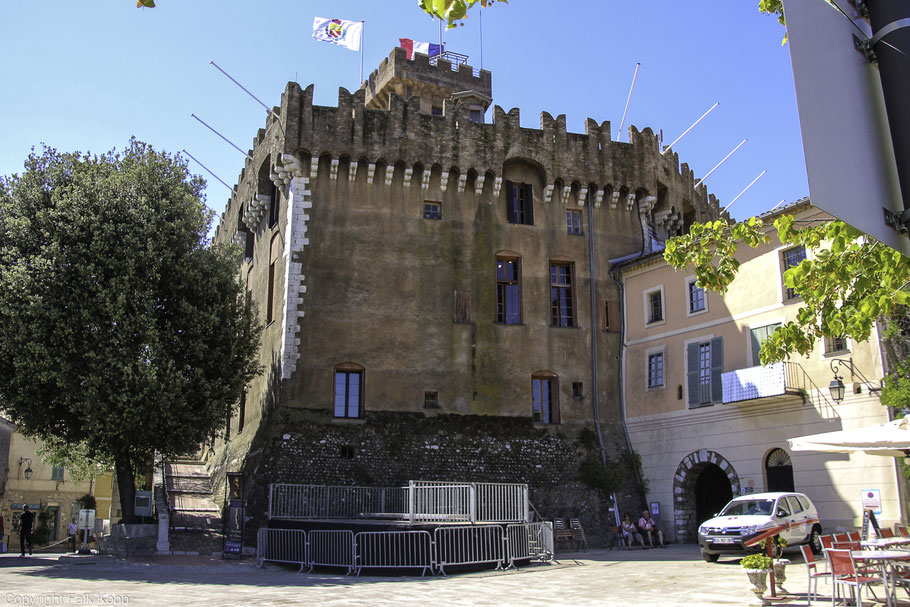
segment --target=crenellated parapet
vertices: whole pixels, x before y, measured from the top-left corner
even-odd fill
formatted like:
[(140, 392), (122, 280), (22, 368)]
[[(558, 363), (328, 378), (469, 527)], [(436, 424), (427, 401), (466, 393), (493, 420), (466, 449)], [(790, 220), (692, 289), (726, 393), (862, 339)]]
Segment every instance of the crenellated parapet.
[[(535, 193), (543, 202), (579, 206), (589, 203), (605, 212), (633, 212), (643, 198), (656, 195), (656, 209), (671, 216), (705, 220), (721, 216), (719, 205), (703, 184), (695, 187), (696, 177), (686, 164), (679, 164), (677, 153), (661, 154), (659, 139), (652, 129), (629, 127), (629, 143), (612, 140), (610, 121), (585, 120), (585, 133), (568, 133), (565, 116), (541, 112), (539, 129), (521, 127), (519, 108), (507, 110), (494, 105), (491, 124), (471, 120), (471, 106), (446, 98), (440, 116), (421, 112), (421, 100), (414, 95), (408, 100), (392, 92), (386, 109), (367, 108), (369, 86), (353, 93), (339, 88), (337, 107), (313, 105), (313, 84), (303, 89), (295, 82), (288, 83), (276, 112), (280, 118), (269, 117), (265, 129), (259, 131), (232, 200), (255, 200), (256, 173), (267, 157), (273, 181), (287, 183), (292, 174), (317, 179), (321, 159), (328, 157), (327, 177), (354, 181), (358, 170), (365, 171), (367, 184), (389, 188), (396, 176), (405, 187), (427, 189), (431, 177), (426, 172), (437, 170), (439, 190), (444, 193), (454, 180), (459, 192), (471, 191), (489, 201), (500, 194), (505, 164), (519, 159), (541, 168), (545, 182), (541, 191)], [(443, 65), (429, 66), (422, 55), (410, 62), (397, 48), (370, 77), (370, 83), (392, 72), (406, 70), (408, 63), (418, 62), (422, 71), (448, 69)], [(471, 82), (486, 75), (475, 76), (469, 66), (461, 66), (457, 76)]]

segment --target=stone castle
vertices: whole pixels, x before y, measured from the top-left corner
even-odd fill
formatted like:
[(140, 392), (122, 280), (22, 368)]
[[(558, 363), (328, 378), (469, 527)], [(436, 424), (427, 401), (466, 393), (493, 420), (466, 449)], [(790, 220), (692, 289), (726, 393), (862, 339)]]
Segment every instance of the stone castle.
[(262, 522), (269, 482), (339, 485), (392, 485), (414, 480), (527, 482), (532, 502), (542, 516), (580, 516), (594, 536), (613, 525), (603, 478), (612, 478), (637, 508), (635, 458), (630, 456), (620, 405), (621, 295), (609, 260), (653, 249), (659, 241), (721, 214), (717, 202), (672, 151), (663, 154), (653, 131), (630, 128), (630, 144), (611, 140), (610, 122), (586, 121), (585, 134), (567, 133), (565, 117), (541, 113), (539, 129), (522, 128), (518, 109), (492, 108), (492, 123), (483, 122), (492, 99), (491, 73), (441, 58), (434, 62), (420, 54), (411, 60), (397, 47), (355, 94), (340, 88), (337, 107), (314, 106), (312, 88), (289, 83), (253, 146), (216, 233), (216, 241), (240, 243), (245, 252), (239, 269), (264, 323), (260, 358), (266, 372), (252, 382), (237, 412), (210, 451), (209, 466), (221, 484), (227, 471), (245, 472), (250, 531)]

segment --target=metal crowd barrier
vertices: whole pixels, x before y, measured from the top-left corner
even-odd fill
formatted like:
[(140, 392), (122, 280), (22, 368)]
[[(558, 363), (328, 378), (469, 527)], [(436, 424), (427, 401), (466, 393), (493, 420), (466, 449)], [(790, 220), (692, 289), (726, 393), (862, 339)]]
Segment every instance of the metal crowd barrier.
[(348, 575), (355, 570), (354, 532), (350, 530), (311, 530), (309, 536), (310, 572), (315, 565), (326, 566), (346, 567)]
[(512, 524), (506, 526), (506, 560), (508, 564), (507, 568), (516, 568), (515, 562), (521, 560), (537, 560), (548, 563), (554, 555), (554, 541), (552, 523), (548, 522)]
[(436, 551), (436, 559), (439, 572), (445, 575), (444, 567), (452, 565), (496, 563), (496, 569), (502, 569), (505, 558), (505, 546), (506, 540), (501, 525), (472, 525), (468, 526), (439, 527), (435, 529), (434, 536)]
[(435, 569), (433, 542), (428, 531), (384, 531), (380, 532), (360, 532), (355, 535), (356, 549), (356, 575), (363, 568), (422, 568), (421, 576), (425, 575), (428, 569), (432, 574)]
[(257, 563), (261, 567), (266, 561), (299, 565), (301, 572), (306, 565), (311, 572), (316, 565), (347, 568), (347, 573), (359, 574), (363, 568), (420, 569), (422, 577), (428, 571), (445, 575), (445, 566), (496, 563), (496, 569), (514, 568), (517, 561), (526, 560), (551, 561), (553, 556), (553, 530), (550, 522), (505, 525), (477, 525), (438, 527), (432, 535), (424, 530), (365, 532), (354, 533), (350, 530), (312, 530), (260, 528), (257, 535)]
[(257, 536), (257, 563), (261, 566), (266, 561), (294, 564), (299, 564), (301, 571), (308, 563), (306, 534), (304, 530), (290, 529), (259, 528)]
[(528, 485), (513, 483), (473, 483), (438, 481), (409, 481), (408, 487), (363, 487), (274, 484), (270, 485), (268, 517), (295, 520), (320, 519), (376, 519), (407, 520), (413, 525), (419, 522), (524, 522), (529, 520)]

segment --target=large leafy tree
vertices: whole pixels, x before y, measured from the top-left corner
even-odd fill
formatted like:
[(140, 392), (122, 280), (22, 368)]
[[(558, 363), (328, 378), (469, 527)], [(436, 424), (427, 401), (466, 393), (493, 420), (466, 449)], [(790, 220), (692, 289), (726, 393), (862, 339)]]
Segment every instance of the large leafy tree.
[(133, 521), (134, 472), (158, 451), (169, 455), (192, 451), (223, 424), (250, 379), (259, 371), (257, 354), (260, 327), (236, 273), (236, 256), (233, 250), (208, 243), (206, 236), (211, 217), (201, 199), (203, 179), (189, 175), (185, 162), (133, 139), (126, 150), (99, 155), (60, 153), (48, 147), (27, 157), (24, 173), (0, 178), (0, 406), (26, 434), (48, 441), (51, 446), (70, 445), (81, 457), (114, 461), (125, 522)]

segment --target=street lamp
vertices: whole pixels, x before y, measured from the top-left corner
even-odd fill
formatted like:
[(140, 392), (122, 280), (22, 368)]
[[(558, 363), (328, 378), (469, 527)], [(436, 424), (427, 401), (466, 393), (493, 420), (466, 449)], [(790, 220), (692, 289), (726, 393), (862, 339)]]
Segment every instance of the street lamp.
[(856, 374), (867, 387), (870, 393), (880, 392), (880, 388), (875, 387), (871, 383), (853, 364), (852, 358), (846, 359), (833, 358), (830, 362), (831, 369), (834, 374), (834, 378), (829, 385), (829, 391), (831, 396), (835, 403), (839, 403), (843, 401), (845, 394), (845, 386), (840, 375), (838, 375), (839, 368), (841, 363), (848, 365), (851, 375), (851, 381), (854, 381)]
[(20, 457), (19, 464), (20, 470), (23, 463), (26, 462), (26, 468), (24, 472), (25, 480), (30, 480), (31, 476), (32, 476), (33, 472), (31, 468), (31, 458)]

